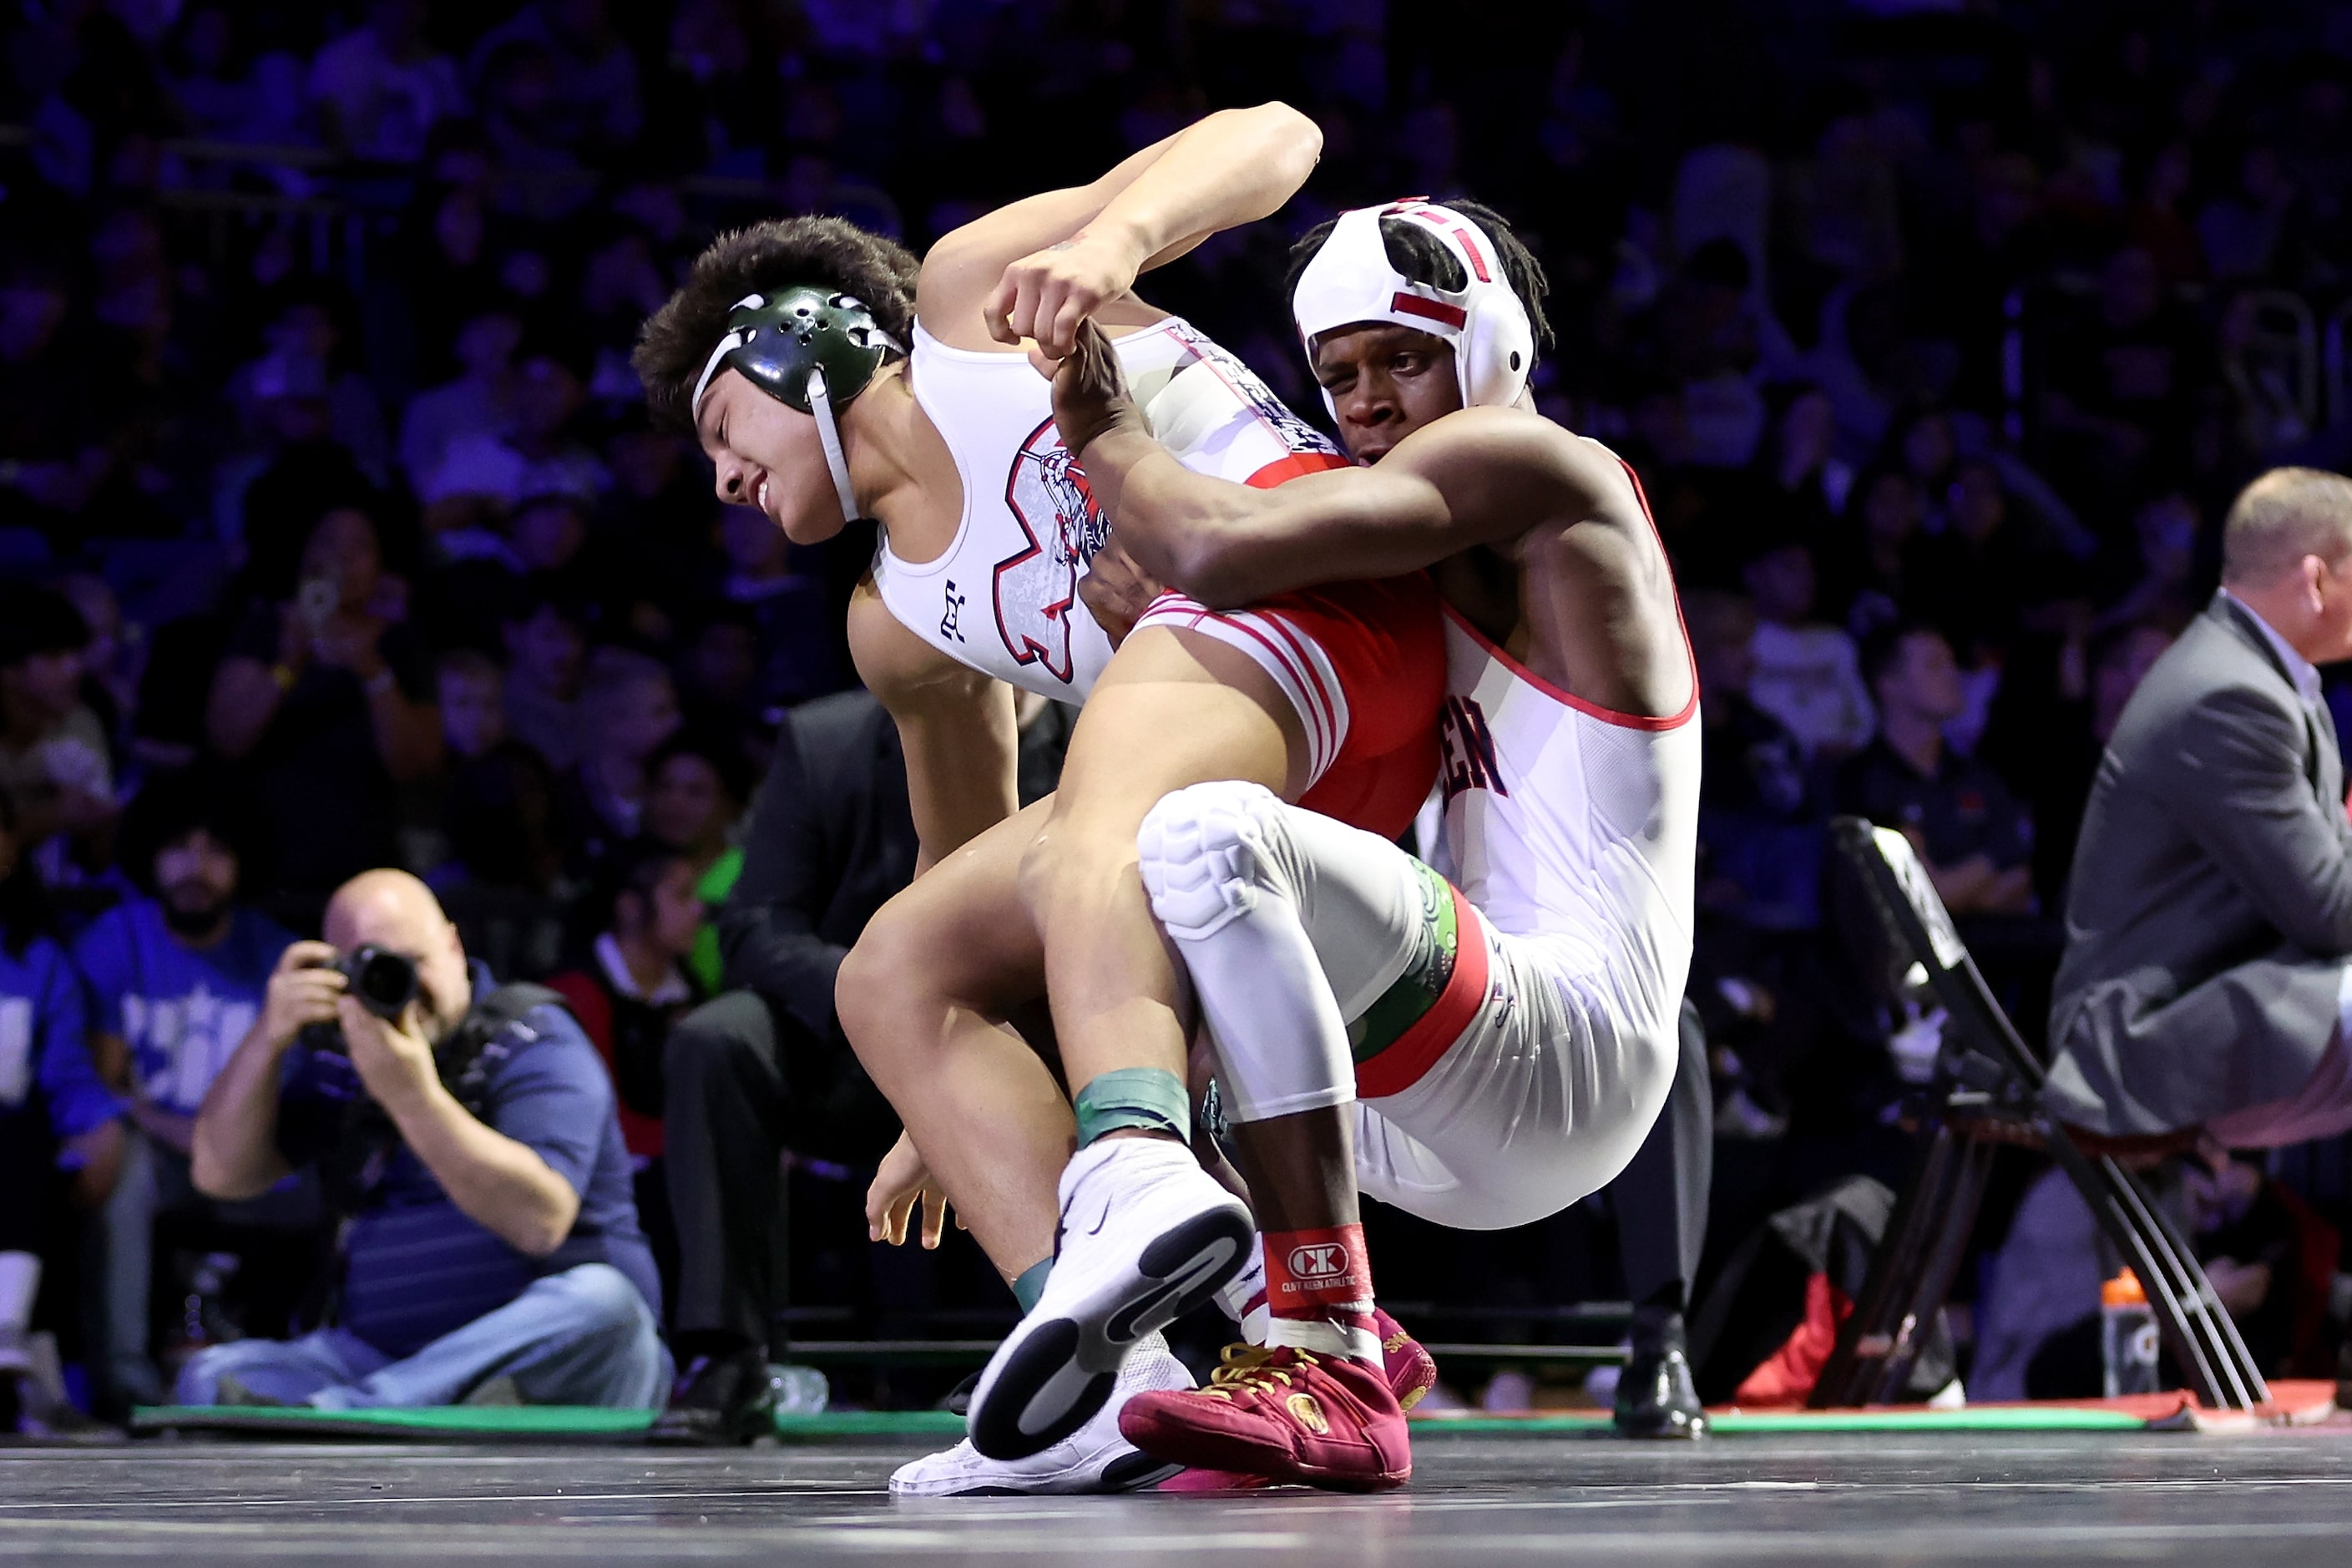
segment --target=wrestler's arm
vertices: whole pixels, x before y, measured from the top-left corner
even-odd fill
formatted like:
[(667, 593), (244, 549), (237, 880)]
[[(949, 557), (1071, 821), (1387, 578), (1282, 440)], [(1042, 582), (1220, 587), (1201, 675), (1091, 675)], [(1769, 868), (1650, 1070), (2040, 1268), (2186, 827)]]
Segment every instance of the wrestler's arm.
[(919, 838), (918, 875), (1017, 809), (1016, 770), (1017, 739), (1012, 688), (950, 658), (908, 631), (888, 610), (868, 582), (860, 584), (848, 607), (848, 636), (854, 661), (861, 679), (893, 717), (902, 743), (911, 813)]
[(1016, 346), (1024, 335), (1039, 338), (1052, 353), (1065, 353), (1077, 323), (1105, 301), (1124, 295), (1139, 274), (1180, 257), (1215, 232), (1259, 219), (1279, 209), (1305, 182), (1319, 156), (1322, 134), (1313, 121), (1283, 103), (1215, 112), (1126, 160), (1087, 185), (1048, 192), (1011, 204), (943, 237), (927, 254), (919, 279), (916, 313), (926, 329), (949, 346), (977, 351)]

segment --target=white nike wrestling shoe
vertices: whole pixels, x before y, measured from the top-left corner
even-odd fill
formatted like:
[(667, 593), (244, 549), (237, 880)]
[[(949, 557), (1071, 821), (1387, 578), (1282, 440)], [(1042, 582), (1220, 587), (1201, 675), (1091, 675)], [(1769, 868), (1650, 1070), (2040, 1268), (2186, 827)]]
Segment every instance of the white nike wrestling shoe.
[(1130, 1396), (1143, 1392), (1192, 1389), (1194, 1380), (1156, 1331), (1138, 1342), (1118, 1374), (1113, 1394), (1096, 1415), (1070, 1436), (1024, 1459), (998, 1460), (981, 1454), (967, 1437), (948, 1450), (909, 1462), (893, 1474), (888, 1489), (896, 1497), (1102, 1494), (1148, 1489), (1182, 1468), (1142, 1453), (1118, 1433), (1118, 1416)]
[(1139, 1342), (1215, 1294), (1245, 1264), (1255, 1235), (1249, 1210), (1205, 1173), (1186, 1145), (1157, 1139), (1108, 1139), (1078, 1152), (1061, 1176), (1061, 1218), (1055, 1267), (1040, 1300), (1001, 1345), (982, 1375), (970, 1406), (970, 1441), (987, 1458), (1013, 1460), (1037, 1455), (1075, 1433), (1105, 1407), (1124, 1359)]

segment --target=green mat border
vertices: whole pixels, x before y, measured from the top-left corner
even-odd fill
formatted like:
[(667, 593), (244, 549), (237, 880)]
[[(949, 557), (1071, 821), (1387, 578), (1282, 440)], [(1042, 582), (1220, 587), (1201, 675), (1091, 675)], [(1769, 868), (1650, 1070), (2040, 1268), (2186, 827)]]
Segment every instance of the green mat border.
[[(1720, 1412), (1708, 1415), (1710, 1432), (1724, 1436), (1790, 1433), (1942, 1432), (2148, 1430), (2148, 1419), (2126, 1412), (2077, 1407), (2001, 1406), (1940, 1410), (1916, 1408), (1821, 1412)], [(1413, 1437), (1449, 1435), (1568, 1435), (1597, 1432), (1607, 1428), (1608, 1412), (1532, 1416), (1432, 1415), (1413, 1421)]]
[[(320, 1411), (245, 1406), (147, 1406), (133, 1412), (131, 1429), (142, 1434), (171, 1430), (278, 1436), (458, 1440), (625, 1441), (641, 1436), (653, 1421), (652, 1412), (573, 1406), (471, 1406), (354, 1411)], [(2069, 1406), (2033, 1407), (2001, 1405), (1948, 1410), (1914, 1408), (1828, 1412), (1725, 1412), (1710, 1415), (1712, 1431), (1722, 1436), (1799, 1433), (1937, 1433), (2140, 1431), (2156, 1427), (2147, 1417), (2120, 1411)], [(840, 1412), (775, 1416), (776, 1435), (788, 1443), (859, 1438), (961, 1437), (964, 1418), (947, 1412)], [(1587, 1436), (1606, 1430), (1608, 1415), (1596, 1411), (1529, 1416), (1433, 1414), (1412, 1422), (1415, 1437)]]
[[(134, 1433), (152, 1434), (170, 1430), (263, 1435), (471, 1440), (526, 1439), (618, 1441), (640, 1437), (653, 1423), (655, 1412), (586, 1406), (463, 1406), (330, 1411), (271, 1407), (161, 1405), (137, 1407), (129, 1424)], [(858, 1437), (962, 1436), (964, 1418), (946, 1412), (845, 1412), (776, 1415), (775, 1434), (785, 1441), (816, 1441)]]

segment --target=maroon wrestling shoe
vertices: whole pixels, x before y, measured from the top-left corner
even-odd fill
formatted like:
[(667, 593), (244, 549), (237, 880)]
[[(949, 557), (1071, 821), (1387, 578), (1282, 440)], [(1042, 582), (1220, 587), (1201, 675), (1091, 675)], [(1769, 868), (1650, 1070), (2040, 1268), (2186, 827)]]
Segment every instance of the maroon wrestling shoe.
[(1189, 1467), (1348, 1491), (1390, 1490), (1410, 1479), (1412, 1466), (1406, 1421), (1384, 1373), (1362, 1363), (1295, 1349), (1231, 1346), (1207, 1389), (1156, 1391), (1133, 1395), (1119, 1415), (1121, 1435), (1149, 1454)]
[(1381, 1339), (1385, 1375), (1401, 1412), (1410, 1413), (1436, 1384), (1437, 1367), (1430, 1352), (1394, 1319), (1376, 1306), (1372, 1314), (1372, 1331)]

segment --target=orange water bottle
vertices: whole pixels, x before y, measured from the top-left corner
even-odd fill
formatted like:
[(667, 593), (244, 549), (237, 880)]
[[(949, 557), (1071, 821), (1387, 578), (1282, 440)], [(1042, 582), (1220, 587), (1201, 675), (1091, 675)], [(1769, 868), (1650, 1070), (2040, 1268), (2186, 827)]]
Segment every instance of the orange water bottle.
[(2103, 1284), (2101, 1291), (2102, 1345), (2105, 1368), (2105, 1393), (2108, 1398), (2158, 1392), (2159, 1331), (2143, 1287), (2128, 1266)]

